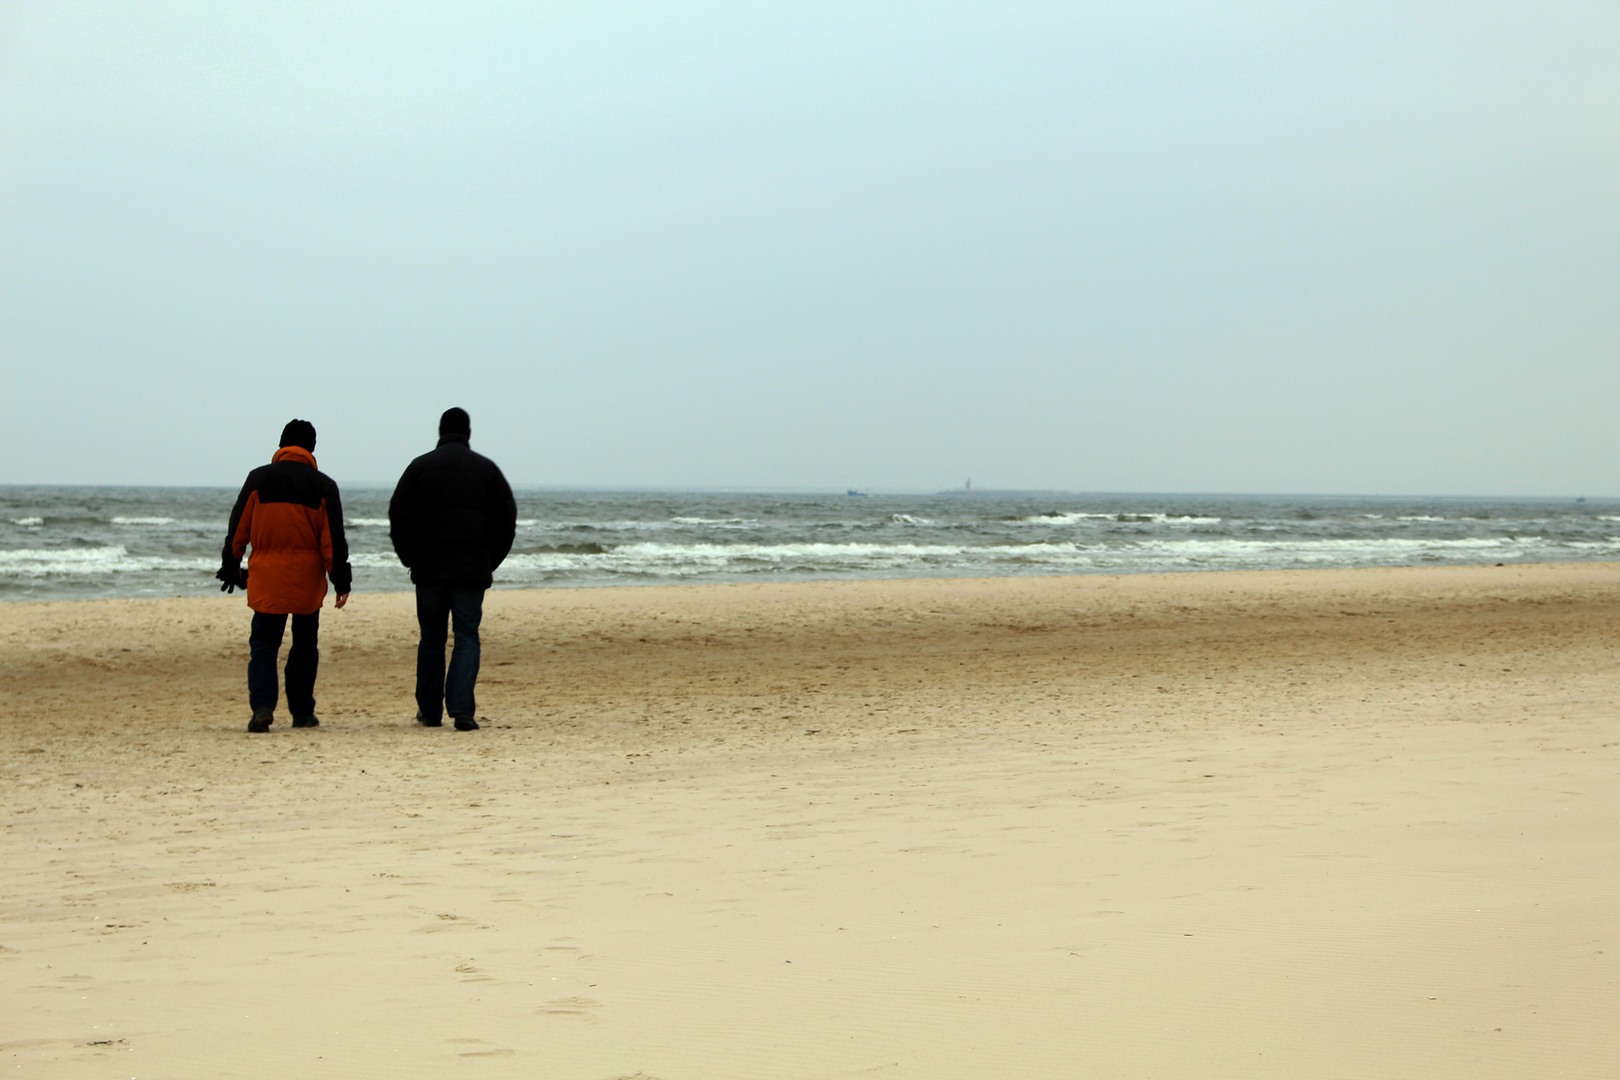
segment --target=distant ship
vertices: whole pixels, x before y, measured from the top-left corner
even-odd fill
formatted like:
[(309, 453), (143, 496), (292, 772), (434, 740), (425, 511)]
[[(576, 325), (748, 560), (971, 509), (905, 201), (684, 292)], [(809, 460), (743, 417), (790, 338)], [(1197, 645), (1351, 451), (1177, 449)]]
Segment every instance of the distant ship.
[(972, 482), (972, 478), (967, 478), (962, 488), (950, 489), (939, 492), (940, 495), (961, 495), (973, 493)]
[(868, 493), (849, 488), (846, 493), (848, 497), (866, 497)]

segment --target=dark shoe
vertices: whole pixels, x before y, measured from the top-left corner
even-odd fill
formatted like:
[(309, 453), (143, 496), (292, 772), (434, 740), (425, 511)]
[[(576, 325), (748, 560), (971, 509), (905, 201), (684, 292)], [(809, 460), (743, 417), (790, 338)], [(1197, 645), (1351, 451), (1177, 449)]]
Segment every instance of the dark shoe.
[(318, 719), (315, 715), (311, 714), (306, 716), (294, 716), (291, 725), (294, 728), (309, 728), (318, 727), (320, 723)]
[(453, 718), (455, 729), (459, 731), (470, 731), (479, 729), (479, 725), (473, 717), (469, 716), (459, 716)]
[(273, 721), (273, 710), (256, 710), (247, 728), (249, 733), (264, 733), (268, 732)]
[(442, 727), (442, 719), (428, 720), (424, 718), (420, 708), (416, 714), (416, 720), (421, 726), (428, 727)]

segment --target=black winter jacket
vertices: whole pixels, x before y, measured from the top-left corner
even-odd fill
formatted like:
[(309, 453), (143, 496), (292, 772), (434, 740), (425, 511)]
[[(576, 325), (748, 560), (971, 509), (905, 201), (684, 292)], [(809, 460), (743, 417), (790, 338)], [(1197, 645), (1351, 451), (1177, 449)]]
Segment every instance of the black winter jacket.
[(496, 463), (470, 449), (466, 435), (448, 434), (440, 437), (437, 449), (412, 460), (397, 484), (389, 506), (390, 537), (399, 560), (411, 571), (411, 579), (416, 584), (490, 587), (493, 573), (509, 553), (515, 537), (516, 507), (511, 489)]

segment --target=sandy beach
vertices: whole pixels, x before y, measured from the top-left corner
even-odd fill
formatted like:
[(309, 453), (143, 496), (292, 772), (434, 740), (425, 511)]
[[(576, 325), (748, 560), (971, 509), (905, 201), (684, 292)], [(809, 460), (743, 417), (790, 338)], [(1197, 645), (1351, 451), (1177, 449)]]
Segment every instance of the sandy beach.
[(0, 894), (0, 1072), (15, 1077), (299, 1077), (782, 1078), (1615, 1077), (1620, 1065), (1620, 564), (1571, 565), (490, 592), (486, 607), (479, 733), (421, 729), (411, 721), (415, 627), (409, 594), (363, 594), (323, 616), (318, 729), (245, 734), (246, 609), (240, 597), (0, 605), (4, 894)]

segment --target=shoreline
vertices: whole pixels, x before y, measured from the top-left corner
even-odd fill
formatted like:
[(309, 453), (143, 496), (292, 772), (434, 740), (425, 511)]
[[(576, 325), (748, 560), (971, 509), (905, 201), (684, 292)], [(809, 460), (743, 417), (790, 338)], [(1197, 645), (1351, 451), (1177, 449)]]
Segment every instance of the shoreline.
[[(911, 583), (947, 586), (962, 583), (1010, 581), (1057, 581), (1107, 579), (1126, 581), (1144, 578), (1190, 579), (1242, 576), (1455, 572), (1481, 570), (1549, 570), (1620, 569), (1620, 560), (1587, 560), (1579, 561), (1443, 563), (1420, 565), (1330, 566), (1170, 570), (1147, 570), (1132, 572), (1045, 573), (944, 576), (840, 577), (720, 581), (664, 581), (652, 583), (595, 583), (544, 585), (495, 583), (486, 593), (519, 593), (670, 590), (721, 588), (784, 588), (825, 585), (878, 585)], [(231, 600), (245, 604), (244, 593), (220, 594), (213, 589), (197, 595), (67, 597), (56, 599), (0, 600), (0, 605), (86, 604), (120, 602), (216, 601)], [(412, 592), (413, 585), (402, 589), (356, 590), (354, 596), (385, 596)], [(328, 602), (332, 595), (328, 582)]]
[[(1491, 499), (1409, 500), (1324, 496), (1307, 502), (1287, 497), (1081, 495), (875, 498), (700, 495), (643, 495), (521, 495), (514, 548), (497, 575), (502, 591), (510, 587), (603, 587), (838, 580), (942, 580), (1033, 574), (1043, 576), (1445, 565), (1620, 560), (1620, 505)], [(220, 527), (228, 507), (194, 494), (80, 498), (64, 493), (34, 502), (11, 500), (0, 514), (0, 591), (10, 602), (117, 596), (202, 596), (214, 591)], [(361, 589), (411, 591), (387, 538), (387, 499), (356, 492), (344, 504), (352, 557)]]
[(246, 610), (241, 597), (15, 603), (0, 626), (0, 784), (9, 890), (0, 903), (0, 983), (20, 1005), (0, 1027), (0, 1063), (16, 1076), (207, 1075), (403, 1076), (701, 1077), (1253, 1076), (1604, 1077), (1620, 1051), (1609, 1017), (1620, 976), (1620, 722), (1620, 564), (1577, 564), (495, 590), (486, 599), (479, 733), (423, 730), (410, 722), (415, 627), (409, 593), (360, 594), (322, 619), (321, 729), (245, 734)]

